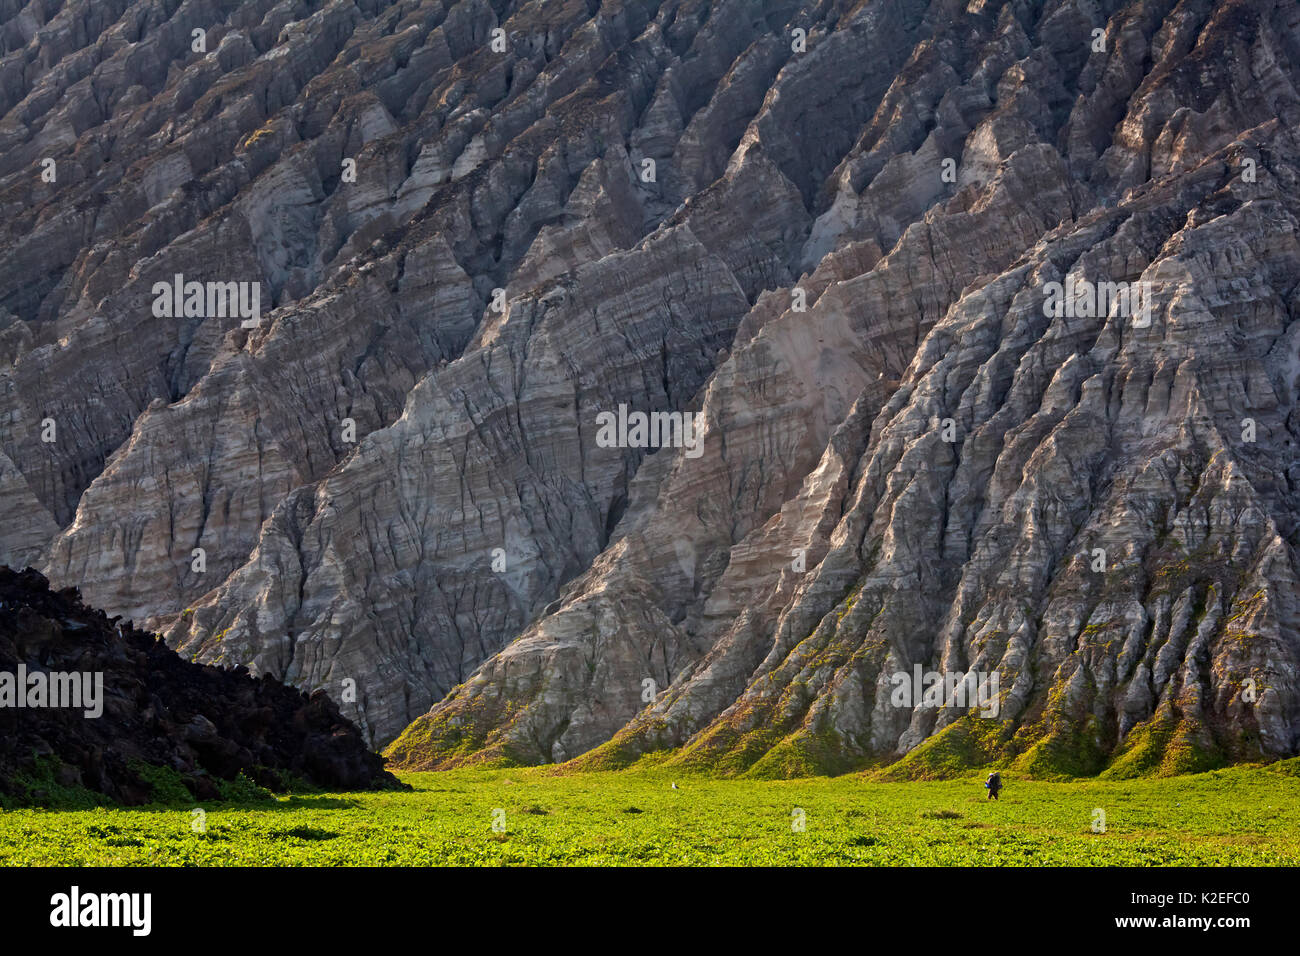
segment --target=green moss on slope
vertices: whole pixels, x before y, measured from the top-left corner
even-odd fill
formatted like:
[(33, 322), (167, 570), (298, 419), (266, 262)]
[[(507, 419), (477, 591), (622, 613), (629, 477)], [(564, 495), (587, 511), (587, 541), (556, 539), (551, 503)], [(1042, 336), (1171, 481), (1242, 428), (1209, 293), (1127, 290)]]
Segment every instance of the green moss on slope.
[(1004, 759), (1003, 750), (1010, 736), (1010, 729), (1000, 721), (968, 715), (959, 719), (924, 741), (899, 760), (873, 773), (873, 779), (893, 781), (945, 779), (960, 776), (978, 769), (994, 766)]

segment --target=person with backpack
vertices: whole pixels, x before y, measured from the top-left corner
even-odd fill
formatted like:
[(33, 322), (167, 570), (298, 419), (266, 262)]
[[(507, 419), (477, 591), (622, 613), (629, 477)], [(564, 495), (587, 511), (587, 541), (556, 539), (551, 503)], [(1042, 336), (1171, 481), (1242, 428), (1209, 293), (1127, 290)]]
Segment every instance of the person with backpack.
[(994, 800), (998, 800), (1000, 790), (1002, 786), (999, 772), (993, 770), (989, 775), (984, 785), (988, 791), (988, 799)]

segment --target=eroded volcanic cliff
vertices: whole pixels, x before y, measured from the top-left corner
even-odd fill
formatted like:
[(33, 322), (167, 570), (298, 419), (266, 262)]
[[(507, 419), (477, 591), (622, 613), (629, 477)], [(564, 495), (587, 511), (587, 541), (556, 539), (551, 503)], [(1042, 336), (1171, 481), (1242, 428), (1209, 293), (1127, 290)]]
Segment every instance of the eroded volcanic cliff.
[[(160, 628), (181, 652), (323, 690), (407, 767), (491, 760), (621, 765), (651, 750), (724, 772), (791, 774), (895, 762), (900, 774), (1001, 760), (1031, 773), (1166, 772), (1300, 753), (1300, 632), (1297, 621), (1300, 141), (1300, 9), (1290, 0), (866, 0), (862, 2), (127, 2), (8, 2), (0, 17), (0, 560), (36, 565), (95, 604)], [(226, 315), (157, 316), (154, 287), (178, 275), (197, 282), (259, 282), (262, 317), (253, 329)], [(618, 409), (700, 412), (698, 449), (607, 447), (597, 416)], [(896, 701), (894, 677), (921, 668), (996, 687), (997, 715)], [(1048, 307), (1053, 282), (1143, 288), (1145, 309)]]

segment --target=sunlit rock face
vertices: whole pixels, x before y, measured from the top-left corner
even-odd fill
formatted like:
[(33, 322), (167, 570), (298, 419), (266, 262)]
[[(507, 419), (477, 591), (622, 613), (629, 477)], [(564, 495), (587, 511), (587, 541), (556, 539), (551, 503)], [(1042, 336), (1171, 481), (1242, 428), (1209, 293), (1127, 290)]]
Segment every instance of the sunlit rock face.
[[(895, 763), (899, 775), (1000, 760), (1032, 773), (1171, 772), (1300, 752), (1300, 640), (1296, 612), (1300, 250), (1300, 11), (1288, 2), (656, 3), (81, 3), (0, 8), (0, 561), (36, 567), (100, 607), (161, 629), (182, 653), (326, 690), (378, 745), (412, 768), (496, 760), (620, 765), (652, 751), (723, 772), (783, 775)], [(258, 307), (214, 309), (211, 288), (255, 283)]]

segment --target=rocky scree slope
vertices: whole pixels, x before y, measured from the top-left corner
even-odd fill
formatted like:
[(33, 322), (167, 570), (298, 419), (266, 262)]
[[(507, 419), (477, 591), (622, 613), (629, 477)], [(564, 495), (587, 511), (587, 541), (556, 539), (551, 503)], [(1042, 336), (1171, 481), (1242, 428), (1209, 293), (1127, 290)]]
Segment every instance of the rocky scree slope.
[[(383, 789), (401, 786), (324, 692), (309, 696), (270, 677), (253, 678), (241, 669), (220, 669), (185, 661), (156, 637), (84, 606), (73, 588), (54, 592), (36, 571), (15, 572), (0, 567), (0, 671), (19, 682), (16, 693), (46, 706), (16, 706), (12, 699), (0, 708), (0, 792), (18, 803), (50, 801), (58, 795), (87, 790), (127, 805), (187, 796), (205, 801), (222, 798), (224, 784), (240, 777), (275, 791), (302, 784), (333, 790)], [(76, 698), (55, 699), (54, 688), (89, 675), (93, 679)], [(41, 683), (43, 699), (30, 697)]]
[[(369, 736), (409, 767), (498, 760), (620, 765), (655, 750), (712, 770), (782, 775), (901, 761), (899, 774), (998, 760), (1041, 773), (1164, 772), (1297, 752), (1295, 501), (1297, 73), (1300, 13), (1283, 1), (1155, 2), (291, 3), (8, 4), (0, 13), (0, 196), (10, 210), (0, 241), (0, 553), (81, 588), (95, 603), (163, 629), (182, 653), (329, 691)], [(262, 283), (263, 317), (255, 330), (223, 317), (156, 318), (150, 289), (174, 277)], [(616, 408), (702, 413), (702, 453), (601, 447), (596, 415)], [(892, 677), (916, 668), (998, 680), (999, 717), (894, 703)], [(1045, 316), (1046, 287), (1069, 279), (1151, 283), (1149, 325), (1119, 314)]]

